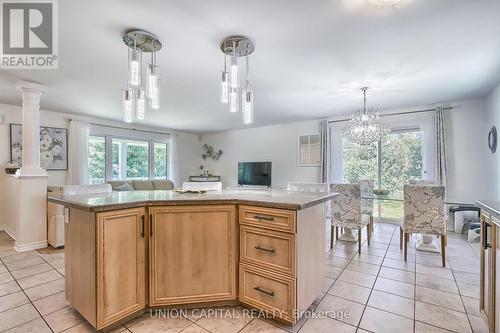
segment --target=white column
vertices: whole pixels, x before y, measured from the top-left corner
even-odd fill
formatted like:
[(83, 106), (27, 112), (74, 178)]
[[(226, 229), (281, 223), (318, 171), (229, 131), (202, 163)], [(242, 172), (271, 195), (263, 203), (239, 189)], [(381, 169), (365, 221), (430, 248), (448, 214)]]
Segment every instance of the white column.
[(17, 84), (17, 88), (22, 94), (23, 103), (22, 126), (22, 167), (16, 172), (16, 176), (24, 178), (31, 177), (47, 177), (47, 171), (40, 167), (40, 109), (39, 104), (41, 94), (46, 91), (46, 87), (42, 85), (30, 82), (22, 81)]

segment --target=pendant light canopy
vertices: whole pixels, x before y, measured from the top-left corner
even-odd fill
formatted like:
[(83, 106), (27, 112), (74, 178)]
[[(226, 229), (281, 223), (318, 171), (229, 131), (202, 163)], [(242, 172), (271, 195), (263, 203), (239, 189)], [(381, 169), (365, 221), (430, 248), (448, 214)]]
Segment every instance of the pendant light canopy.
[[(253, 91), (250, 87), (249, 78), (249, 55), (255, 51), (255, 45), (252, 40), (247, 37), (238, 35), (226, 37), (221, 43), (220, 48), (224, 55), (224, 68), (221, 77), (221, 95), (220, 99), (222, 104), (229, 104), (229, 111), (235, 113), (241, 111), (243, 115), (242, 119), (244, 124), (253, 124), (254, 95)], [(244, 65), (244, 77), (241, 73)], [(240, 58), (244, 58), (244, 61), (240, 61)]]
[[(162, 49), (162, 44), (156, 36), (148, 32), (140, 30), (133, 30), (126, 32), (123, 36), (123, 42), (128, 48), (128, 87), (123, 90), (122, 97), (124, 122), (131, 122), (138, 120), (144, 120), (147, 106), (152, 109), (159, 109), (160, 81), (158, 73), (158, 66), (156, 58), (156, 53)], [(146, 66), (146, 79), (143, 80), (143, 53), (149, 53), (150, 57), (150, 61)]]
[(363, 87), (361, 90), (363, 94), (363, 109), (355, 110), (352, 114), (349, 127), (344, 131), (344, 137), (353, 142), (362, 145), (369, 145), (384, 138), (389, 131), (385, 124), (381, 122), (379, 112), (373, 109), (367, 109), (366, 94), (369, 87)]

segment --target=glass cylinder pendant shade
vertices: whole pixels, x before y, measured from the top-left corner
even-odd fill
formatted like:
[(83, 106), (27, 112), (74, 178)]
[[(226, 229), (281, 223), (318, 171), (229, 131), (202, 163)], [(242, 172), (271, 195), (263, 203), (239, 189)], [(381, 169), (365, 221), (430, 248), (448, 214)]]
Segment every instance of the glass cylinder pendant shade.
[(246, 124), (252, 124), (254, 121), (253, 112), (254, 96), (253, 91), (249, 90), (249, 91), (244, 92), (243, 97), (243, 123)]
[(230, 72), (230, 76), (231, 88), (237, 88), (239, 84), (238, 71), (238, 59), (236, 56), (232, 56), (231, 59)]
[(225, 104), (229, 102), (229, 91), (228, 72), (223, 71), (222, 73), (221, 84), (221, 103)]
[(150, 98), (154, 98), (156, 93), (158, 93), (157, 79), (158, 79), (157, 71), (157, 67), (151, 64), (147, 66), (147, 97)]
[(133, 120), (133, 109), (132, 100), (128, 89), (126, 89), (122, 90), (122, 92), (123, 98), (122, 96), (123, 107), (123, 111), (124, 121), (128, 123), (132, 122)]
[(229, 95), (230, 112), (234, 113), (237, 112), (238, 112), (238, 97), (237, 90), (235, 89), (231, 89), (231, 91)]
[(160, 93), (159, 89), (160, 85), (160, 80), (158, 77), (156, 80), (156, 87), (155, 91), (154, 96), (150, 98), (149, 103), (150, 108), (156, 110), (160, 108)]
[(141, 71), (142, 55), (140, 51), (134, 49), (130, 49), (129, 70), (129, 84), (132, 86), (139, 86), (141, 83)]
[(136, 93), (138, 93), (137, 100), (137, 112), (136, 116), (138, 120), (144, 120), (145, 118), (146, 99), (145, 92), (145, 91), (141, 89)]

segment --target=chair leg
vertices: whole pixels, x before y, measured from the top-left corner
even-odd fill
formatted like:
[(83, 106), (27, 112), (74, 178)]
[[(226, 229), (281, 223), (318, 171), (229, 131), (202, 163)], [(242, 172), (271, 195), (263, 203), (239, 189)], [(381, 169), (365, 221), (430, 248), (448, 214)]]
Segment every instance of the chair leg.
[(444, 235), (443, 235), (439, 238), (441, 238), (441, 242), (442, 266), (445, 267), (446, 267), (445, 251), (446, 245), (446, 238), (448, 238)]
[(371, 227), (369, 224), (366, 229), (367, 233), (367, 245), (370, 246), (371, 231)]
[(371, 234), (373, 234), (374, 230), (374, 223), (373, 214), (370, 214), (370, 222), (371, 230)]
[(335, 226), (335, 238), (338, 242), (339, 238), (339, 230), (338, 226)]
[(404, 260), (406, 263), (407, 259), (407, 253), (408, 243), (407, 241), (408, 237), (408, 233), (404, 233), (404, 242), (403, 240), (404, 246)]
[(402, 250), (403, 244), (403, 229), (404, 228), (400, 227), (400, 250)]
[(362, 228), (358, 229), (358, 255), (362, 254), (361, 253), (362, 239), (362, 229), (360, 229)]
[(333, 249), (334, 235), (334, 226), (331, 226), (331, 230), (330, 245), (330, 249)]

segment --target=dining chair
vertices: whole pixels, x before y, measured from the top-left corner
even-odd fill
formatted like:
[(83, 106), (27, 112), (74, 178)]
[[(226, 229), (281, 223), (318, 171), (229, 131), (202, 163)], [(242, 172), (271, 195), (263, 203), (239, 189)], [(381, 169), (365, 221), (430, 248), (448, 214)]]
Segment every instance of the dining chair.
[(361, 196), (366, 198), (361, 200), (362, 214), (369, 216), (369, 223), (371, 230), (372, 235), (374, 231), (373, 214), (373, 206), (374, 202), (373, 198), (374, 184), (374, 179), (368, 180), (359, 180), (361, 191)]
[(204, 191), (212, 191), (221, 192), (222, 190), (222, 182), (183, 182), (182, 188), (183, 190)]
[(435, 235), (439, 237), (441, 241), (442, 266), (445, 267), (445, 260), (446, 234), (447, 229), (446, 224), (447, 217), (445, 213), (445, 187), (440, 185), (404, 185), (404, 215), (402, 227), (404, 237), (403, 241), (404, 247), (404, 260), (407, 261), (408, 244), (409, 234)]
[(335, 227), (335, 237), (337, 241), (339, 237), (338, 227), (358, 230), (358, 253), (361, 254), (362, 236), (362, 229), (366, 226), (367, 236), (367, 242), (370, 246), (371, 230), (368, 226), (370, 222), (363, 222), (361, 204), (361, 187), (359, 183), (355, 183), (353, 184), (330, 184), (330, 192), (337, 192), (339, 195), (332, 199), (331, 203), (332, 215), (332, 236), (330, 246), (330, 248), (333, 248), (333, 230)]

